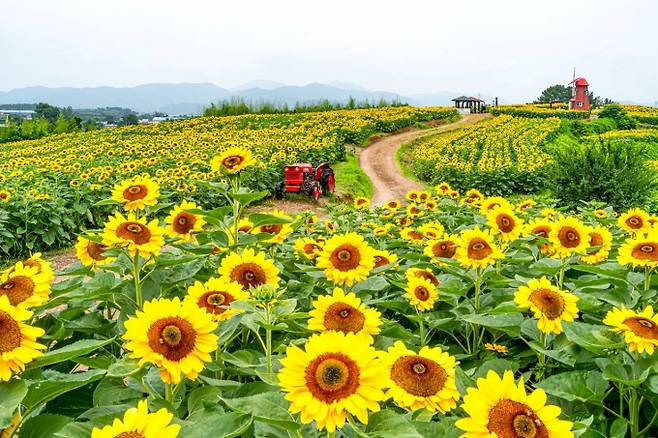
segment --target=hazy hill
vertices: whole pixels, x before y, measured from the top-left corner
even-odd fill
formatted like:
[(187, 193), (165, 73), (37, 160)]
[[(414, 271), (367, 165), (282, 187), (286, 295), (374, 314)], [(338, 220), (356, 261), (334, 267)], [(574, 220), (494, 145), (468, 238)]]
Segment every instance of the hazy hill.
[(157, 84), (153, 83), (131, 87), (96, 87), (78, 88), (64, 87), (60, 88), (34, 87), (20, 88), (5, 92), (0, 92), (0, 104), (11, 103), (29, 103), (46, 102), (52, 105), (63, 107), (70, 106), (74, 108), (118, 107), (127, 107), (139, 112), (147, 112), (158, 111), (165, 106), (182, 103), (206, 105), (213, 101), (229, 98), (231, 93), (227, 90), (216, 85), (208, 83), (188, 84)]
[[(386, 91), (372, 91), (353, 83), (336, 81), (327, 84), (313, 83), (301, 86), (286, 85), (275, 81), (260, 80), (249, 82), (229, 90), (210, 83), (150, 84), (128, 87), (49, 88), (40, 86), (15, 89), (7, 92), (0, 92), (0, 104), (27, 104), (45, 102), (54, 106), (80, 108), (115, 107), (129, 108), (141, 113), (148, 112), (162, 112), (170, 114), (200, 114), (204, 108), (219, 101), (237, 97), (256, 103), (265, 101), (292, 106), (297, 103), (311, 103), (326, 99), (335, 102), (345, 103), (350, 97), (360, 101), (367, 100), (375, 103), (381, 99), (389, 101), (398, 101), (421, 106), (452, 105), (451, 99), (461, 95), (478, 95), (473, 93), (455, 92), (447, 91), (406, 96)], [(488, 102), (493, 100), (492, 96), (484, 95), (480, 96)]]

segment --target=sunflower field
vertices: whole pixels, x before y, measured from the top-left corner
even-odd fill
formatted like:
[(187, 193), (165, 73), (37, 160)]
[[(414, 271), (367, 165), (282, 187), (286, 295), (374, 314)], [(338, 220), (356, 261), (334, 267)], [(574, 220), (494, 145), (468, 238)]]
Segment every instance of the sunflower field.
[(117, 184), (107, 205), (113, 209), (99, 229), (80, 233), (76, 247), (79, 262), (58, 273), (37, 253), (0, 274), (0, 431), (1, 437), (119, 438), (234, 437), (452, 437), (547, 438), (648, 437), (658, 434), (658, 367), (654, 357), (658, 339), (658, 318), (652, 307), (658, 287), (654, 271), (658, 265), (658, 219), (637, 208), (620, 214), (600, 205), (585, 205), (577, 213), (524, 198), (515, 205), (501, 197), (486, 197), (476, 190), (460, 193), (445, 183), (371, 209), (368, 198), (356, 198), (353, 206), (336, 205), (321, 219), (311, 213), (291, 217), (281, 210), (245, 215), (245, 208), (267, 194), (245, 188), (242, 177), (259, 163), (249, 149), (233, 148), (211, 160), (217, 176), (207, 183), (228, 205), (205, 210), (188, 198), (171, 208), (160, 205), (168, 190), (145, 176)]
[(502, 115), (480, 123), (447, 133), (423, 137), (411, 144), (410, 165), (412, 171), (420, 180), (433, 184), (444, 181), (462, 190), (472, 187), (486, 189), (488, 193), (505, 195), (517, 193), (532, 193), (541, 190), (544, 185), (544, 166), (550, 162), (550, 156), (544, 149), (544, 145), (557, 136), (562, 125), (561, 119), (555, 118), (539, 119), (516, 117)]
[(249, 149), (258, 160), (257, 165), (250, 167), (243, 178), (245, 185), (255, 190), (271, 190), (276, 182), (280, 180), (282, 167), (290, 162), (301, 161), (316, 165), (323, 161), (335, 162), (344, 159), (346, 143), (363, 143), (376, 132), (390, 132), (425, 121), (453, 117), (457, 114), (453, 108), (429, 108), (393, 107), (386, 108), (347, 110), (297, 114), (251, 115), (228, 117), (206, 117), (148, 126), (136, 126), (46, 137), (38, 140), (3, 144), (0, 151), (0, 255), (15, 257), (33, 251), (70, 245), (77, 231), (83, 227), (99, 226), (110, 209), (95, 204), (108, 196), (113, 183), (137, 175), (148, 174), (169, 190), (171, 203), (187, 196), (218, 207), (226, 201), (207, 188), (204, 182), (215, 177), (209, 166), (210, 157), (237, 144)]
[(627, 111), (628, 115), (636, 119), (641, 123), (652, 125), (658, 125), (658, 108), (654, 107), (645, 106), (637, 105), (621, 105)]
[(589, 113), (585, 111), (568, 110), (563, 104), (558, 104), (551, 107), (545, 104), (525, 104), (521, 105), (502, 105), (491, 108), (491, 113), (495, 115), (509, 115), (517, 117), (534, 118), (549, 118), (558, 117), (556, 118), (575, 120), (589, 118)]

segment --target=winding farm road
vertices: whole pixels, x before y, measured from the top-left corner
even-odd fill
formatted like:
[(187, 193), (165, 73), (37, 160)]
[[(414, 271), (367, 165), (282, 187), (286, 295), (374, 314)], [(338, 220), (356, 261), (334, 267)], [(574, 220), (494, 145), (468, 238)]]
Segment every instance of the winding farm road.
[(370, 178), (374, 188), (374, 193), (370, 203), (374, 206), (378, 206), (389, 200), (396, 199), (402, 201), (408, 191), (422, 188), (418, 183), (405, 177), (398, 168), (395, 158), (396, 152), (402, 144), (423, 136), (454, 130), (465, 125), (471, 124), (491, 116), (490, 114), (471, 114), (463, 117), (456, 122), (428, 129), (408, 131), (384, 137), (376, 141), (358, 153), (359, 162), (362, 169)]

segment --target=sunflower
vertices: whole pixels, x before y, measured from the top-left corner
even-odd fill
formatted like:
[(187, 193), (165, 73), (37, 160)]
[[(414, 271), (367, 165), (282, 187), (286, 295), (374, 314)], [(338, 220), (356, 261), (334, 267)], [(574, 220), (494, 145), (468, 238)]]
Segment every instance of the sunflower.
[(406, 296), (410, 303), (412, 305), (419, 311), (424, 311), (431, 310), (438, 297), (437, 287), (428, 279), (415, 277), (408, 277), (407, 279)]
[(309, 311), (308, 330), (323, 332), (332, 330), (346, 333), (352, 333), (367, 338), (369, 343), (373, 344), (373, 335), (379, 334), (382, 323), (380, 316), (380, 312), (372, 308), (367, 308), (355, 294), (351, 292), (347, 294), (340, 288), (334, 288), (332, 295), (322, 295), (312, 302), (313, 310)]
[(29, 267), (33, 267), (37, 269), (37, 273), (44, 275), (48, 282), (51, 282), (55, 276), (53, 268), (51, 263), (46, 260), (42, 258), (42, 253), (38, 252), (30, 256), (28, 259), (23, 262), (24, 266)]
[(0, 201), (7, 203), (9, 202), (11, 198), (11, 194), (9, 191), (5, 190), (0, 190)]
[(155, 413), (149, 413), (146, 399), (138, 402), (137, 407), (128, 409), (124, 414), (123, 421), (117, 418), (114, 419), (113, 423), (102, 428), (93, 428), (90, 438), (176, 438), (179, 434), (181, 426), (177, 424), (170, 424), (174, 416), (166, 408), (162, 408)]
[(231, 147), (221, 153), (213, 158), (210, 163), (212, 171), (217, 172), (224, 171), (230, 174), (236, 174), (245, 168), (254, 164), (255, 160), (250, 150), (240, 147)]
[(405, 198), (409, 201), (415, 203), (419, 201), (419, 191), (411, 190), (406, 193)]
[(308, 259), (314, 259), (318, 256), (318, 252), (322, 249), (321, 245), (313, 238), (300, 238), (295, 241), (295, 249), (298, 253), (303, 255)]
[(287, 348), (285, 358), (281, 360), (282, 368), (278, 374), (279, 382), (287, 400), (291, 403), (289, 409), (291, 413), (301, 413), (301, 422), (305, 424), (315, 421), (318, 430), (325, 429), (331, 433), (344, 425), (348, 415), (352, 415), (365, 425), (368, 421), (368, 410), (375, 412), (380, 410), (379, 402), (385, 399), (383, 388), (387, 380), (376, 352), (369, 344), (367, 338), (351, 333), (331, 331), (311, 336), (306, 343), (303, 350), (293, 344)]
[(525, 210), (529, 208), (533, 208), (536, 204), (535, 200), (531, 198), (527, 198), (519, 203), (517, 207), (517, 211), (523, 212)]
[(253, 287), (257, 287), (266, 284), (274, 286), (278, 286), (280, 280), (279, 275), (279, 270), (271, 259), (266, 258), (265, 254), (261, 252), (256, 253), (254, 249), (249, 248), (240, 253), (232, 253), (225, 257), (222, 261), (218, 271), (224, 280), (238, 283), (242, 286), (243, 290), (248, 290)]
[(389, 252), (385, 250), (374, 250), (373, 253), (375, 263), (373, 268), (377, 268), (391, 264), (396, 263), (398, 259), (397, 255)]
[(447, 182), (442, 182), (435, 186), (434, 189), (435, 192), (441, 195), (445, 195), (446, 194), (452, 190), (450, 186)]
[(424, 211), (415, 204), (411, 204), (406, 207), (406, 213), (408, 217), (413, 218), (419, 217), (423, 215)]
[(397, 405), (414, 410), (425, 408), (431, 412), (438, 411), (444, 413), (456, 408), (456, 402), (460, 397), (456, 386), (455, 369), (458, 363), (454, 357), (438, 348), (423, 347), (418, 354), (408, 349), (401, 341), (397, 341), (385, 352), (380, 352), (379, 355), (389, 381), (387, 385), (386, 397), (393, 399)]
[(422, 233), (425, 238), (432, 239), (438, 239), (443, 235), (445, 230), (442, 224), (438, 221), (434, 220), (435, 221), (428, 222), (422, 225), (417, 230)]
[(545, 208), (541, 210), (541, 213), (543, 217), (550, 220), (551, 219), (557, 214), (556, 210), (552, 208)]
[(31, 320), (32, 312), (22, 307), (14, 307), (7, 296), (3, 295), (0, 298), (0, 381), (9, 381), (14, 373), (18, 373), (24, 370), (27, 363), (42, 355), (40, 351), (46, 349), (47, 347), (36, 342), (37, 338), (46, 334), (43, 329), (25, 324), (23, 321)]
[(238, 225), (238, 230), (239, 232), (248, 233), (253, 229), (253, 224), (249, 219), (245, 218), (239, 220)]
[(500, 206), (502, 207), (497, 207), (491, 210), (487, 213), (487, 219), (489, 224), (496, 234), (498, 234), (503, 241), (512, 241), (517, 239), (521, 233), (523, 225), (523, 221), (515, 215), (511, 209)]
[(354, 198), (354, 200), (353, 205), (355, 209), (368, 209), (370, 205), (370, 201), (367, 197), (358, 197)]
[(455, 256), (465, 268), (484, 268), (495, 263), (496, 260), (503, 259), (504, 255), (500, 249), (494, 242), (490, 230), (481, 230), (478, 226), (474, 229), (462, 231), (459, 237), (457, 248)]
[(593, 212), (593, 213), (596, 218), (601, 219), (605, 218), (609, 215), (608, 214), (605, 210), (601, 209), (598, 209)]
[(576, 218), (560, 216), (553, 225), (549, 235), (549, 239), (554, 249), (557, 256), (563, 258), (575, 253), (582, 254), (586, 253), (589, 246), (589, 234), (587, 229), (583, 223)]
[(371, 269), (373, 269), (375, 263), (373, 250), (367, 243), (362, 236), (353, 232), (345, 234), (337, 235), (329, 239), (325, 244), (317, 259), (317, 266), (325, 271), (327, 279), (332, 280), (338, 284), (346, 284), (350, 286), (355, 282), (361, 281), (367, 278)]
[(483, 199), (480, 208), (480, 212), (484, 215), (486, 215), (492, 210), (499, 207), (503, 207), (510, 210), (513, 210), (513, 207), (509, 201), (502, 197), (496, 196), (492, 196), (494, 197), (490, 197)]
[(649, 223), (650, 216), (646, 211), (636, 208), (634, 208), (620, 215), (618, 219), (618, 225), (629, 233), (639, 233), (648, 231), (650, 227), (650, 221)]
[(14, 266), (0, 275), (0, 296), (6, 296), (12, 306), (21, 306), (27, 308), (41, 305), (47, 301), (51, 291), (50, 286), (50, 281), (46, 272), (39, 272), (37, 267), (25, 266), (23, 262), (17, 262)]
[(485, 348), (488, 350), (496, 352), (502, 354), (507, 354), (509, 351), (508, 347), (506, 346), (494, 343), (485, 343)]
[(397, 200), (391, 200), (389, 201), (388, 201), (382, 206), (386, 209), (394, 211), (399, 209), (400, 207), (400, 202)]
[(243, 290), (240, 284), (233, 282), (228, 282), (224, 279), (216, 278), (211, 278), (204, 283), (197, 281), (188, 288), (185, 299), (193, 302), (200, 308), (205, 309), (209, 314), (213, 315), (213, 321), (220, 322), (226, 320), (240, 311), (236, 309), (227, 309), (233, 301), (244, 301), (249, 299), (249, 293)]
[(456, 255), (458, 237), (455, 235), (451, 235), (447, 233), (435, 240), (431, 240), (427, 242), (423, 253), (429, 257), (452, 258)]
[(180, 239), (185, 242), (191, 242), (195, 241), (194, 233), (201, 231), (205, 223), (203, 216), (186, 211), (200, 208), (196, 203), (183, 200), (180, 205), (175, 207), (168, 216), (166, 221), (167, 225), (166, 232), (169, 236)]
[[(272, 236), (264, 241), (265, 242), (279, 244), (283, 243), (288, 235), (292, 232), (292, 226), (288, 223), (279, 223), (277, 224), (264, 224), (252, 228), (250, 232), (253, 234), (268, 234)], [(269, 213), (269, 214), (285, 221), (292, 221), (291, 217), (280, 210), (275, 209)]]
[(435, 276), (431, 269), (410, 268), (405, 271), (405, 275), (408, 281), (414, 278), (429, 280), (434, 286), (438, 286), (440, 284), (440, 280)]
[(147, 175), (136, 176), (128, 180), (125, 180), (115, 185), (112, 194), (112, 199), (117, 202), (124, 205), (124, 209), (128, 211), (139, 210), (143, 209), (147, 206), (153, 206), (157, 204), (160, 195), (158, 183)]
[(400, 236), (405, 240), (409, 242), (420, 242), (424, 239), (424, 235), (414, 229), (409, 227), (406, 227), (401, 230), (400, 231)]
[[(526, 236), (538, 236), (530, 242), (537, 242), (538, 238), (541, 238), (547, 240), (549, 239), (549, 235), (552, 229), (553, 225), (549, 220), (538, 218), (531, 221), (524, 225), (523, 234)], [(547, 242), (541, 244), (540, 251), (544, 254), (550, 255), (553, 251), (552, 245)]]
[(164, 244), (164, 239), (163, 235), (165, 230), (158, 225), (158, 220), (155, 219), (148, 223), (146, 217), (138, 218), (131, 212), (126, 219), (121, 213), (117, 212), (114, 217), (110, 217), (109, 221), (106, 223), (103, 235), (103, 244), (107, 246), (114, 246), (125, 247), (133, 257), (137, 254), (147, 258), (152, 254), (157, 254)]
[(590, 250), (587, 255), (579, 257), (583, 263), (590, 264), (595, 264), (606, 260), (612, 247), (612, 236), (607, 228), (601, 226), (597, 226), (589, 230), (590, 242), (589, 240)]
[(642, 267), (653, 268), (658, 267), (658, 230), (651, 229), (647, 234), (637, 234), (630, 238), (625, 240), (619, 249), (618, 260), (619, 264), (623, 265), (630, 264), (634, 267)]
[(373, 230), (373, 234), (378, 237), (383, 236), (388, 236), (389, 234), (390, 229), (392, 228), (392, 224), (388, 223), (383, 225), (374, 227)]
[(527, 285), (520, 286), (515, 294), (515, 303), (520, 307), (524, 309), (529, 309), (534, 313), (534, 317), (538, 319), (538, 329), (545, 333), (552, 333), (559, 334), (563, 331), (561, 321), (571, 322), (578, 317), (578, 309), (577, 305), (578, 297), (570, 293), (563, 291), (552, 285), (545, 276), (540, 279), (533, 279), (529, 281)]
[(337, 227), (335, 223), (331, 221), (327, 220), (325, 220), (324, 223), (324, 227), (326, 231), (332, 234), (336, 232), (337, 231)]
[(217, 349), (217, 336), (212, 333), (218, 325), (213, 321), (212, 315), (192, 301), (181, 302), (177, 297), (171, 300), (162, 298), (144, 303), (143, 311), (138, 310), (135, 316), (128, 319), (125, 323), (126, 333), (122, 336), (127, 342), (124, 347), (131, 352), (130, 358), (139, 359), (138, 365), (142, 366), (146, 363), (152, 363), (159, 368), (162, 380), (166, 383), (180, 383), (182, 373), (193, 381), (204, 368), (204, 362), (212, 361), (210, 353)]
[(476, 206), (480, 206), (485, 197), (479, 190), (475, 189), (471, 189), (466, 192), (466, 197), (461, 200), (461, 205), (468, 204)]
[(505, 371), (502, 378), (493, 370), (489, 370), (485, 378), (479, 378), (476, 383), (477, 388), (468, 388), (462, 406), (468, 417), (460, 419), (454, 424), (465, 432), (461, 437), (468, 438), (496, 437), (503, 438), (520, 438), (524, 437), (543, 438), (573, 438), (573, 423), (558, 419), (562, 409), (553, 405), (546, 405), (547, 396), (542, 389), (537, 389), (527, 395), (522, 377), (516, 385), (512, 371)]
[(623, 333), (625, 341), (628, 345), (629, 351), (637, 351), (642, 354), (645, 351), (652, 356), (655, 347), (658, 347), (658, 314), (654, 314), (653, 307), (649, 305), (642, 312), (636, 312), (631, 309), (626, 309), (622, 303), (621, 309), (614, 308), (608, 312), (603, 320), (603, 323), (613, 327), (611, 330), (616, 332)]
[(77, 257), (84, 266), (98, 266), (112, 262), (115, 258), (104, 256), (104, 251), (108, 248), (104, 245), (92, 240), (90, 240), (82, 236), (78, 236), (75, 248)]
[(13, 435), (14, 432), (21, 422), (22, 419), (20, 414), (16, 413), (18, 414), (13, 415), (11, 422), (7, 427), (1, 430), (0, 431), (0, 438), (11, 438), (14, 434)]

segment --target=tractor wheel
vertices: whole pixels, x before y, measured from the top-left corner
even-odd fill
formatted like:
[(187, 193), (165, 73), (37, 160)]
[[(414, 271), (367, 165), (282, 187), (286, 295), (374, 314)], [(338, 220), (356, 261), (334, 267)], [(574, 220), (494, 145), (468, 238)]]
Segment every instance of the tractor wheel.
[(319, 200), (320, 192), (320, 188), (317, 182), (313, 182), (311, 186), (308, 191), (309, 197), (310, 197), (315, 201)]
[(280, 200), (284, 198), (285, 190), (284, 184), (283, 182), (279, 182), (275, 185), (274, 194), (275, 199)]
[(327, 195), (334, 192), (335, 186), (335, 178), (333, 170), (328, 166), (323, 172), (320, 179), (320, 183), (324, 194)]

